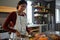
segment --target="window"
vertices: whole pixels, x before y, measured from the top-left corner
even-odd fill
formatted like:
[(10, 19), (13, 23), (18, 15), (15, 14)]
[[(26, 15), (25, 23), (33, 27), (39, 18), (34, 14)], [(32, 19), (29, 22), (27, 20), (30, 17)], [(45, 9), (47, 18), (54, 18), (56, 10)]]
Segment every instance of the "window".
[(58, 9), (56, 9), (55, 12), (56, 19), (56, 23), (60, 23), (60, 16), (59, 12), (60, 10)]
[(31, 1), (27, 1), (27, 23), (31, 24), (32, 22), (32, 5), (31, 7), (32, 2)]

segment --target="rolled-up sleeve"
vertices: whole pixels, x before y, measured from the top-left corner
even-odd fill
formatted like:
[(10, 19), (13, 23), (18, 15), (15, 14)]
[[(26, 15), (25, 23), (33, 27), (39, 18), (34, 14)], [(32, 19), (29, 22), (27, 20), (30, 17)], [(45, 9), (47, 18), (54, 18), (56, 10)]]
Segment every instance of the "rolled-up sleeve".
[[(2, 28), (3, 28), (3, 30), (8, 31), (8, 32), (16, 32), (16, 30), (12, 28), (10, 28), (9, 24), (10, 24), (10, 21), (12, 21), (11, 16), (12, 16), (12, 14), (9, 14), (9, 16), (6, 18), (5, 22), (3, 23)], [(14, 24), (14, 23), (13, 24)], [(14, 26), (14, 25), (13, 26)]]

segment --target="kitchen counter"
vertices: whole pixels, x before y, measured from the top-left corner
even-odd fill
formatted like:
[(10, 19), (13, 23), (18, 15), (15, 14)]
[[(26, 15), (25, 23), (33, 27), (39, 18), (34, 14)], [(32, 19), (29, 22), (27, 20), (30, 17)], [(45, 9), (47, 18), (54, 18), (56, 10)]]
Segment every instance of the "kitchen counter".
[(46, 28), (46, 32), (48, 29), (48, 24), (32, 24), (27, 26), (28, 27), (39, 27), (39, 31), (41, 34), (42, 30), (42, 26), (45, 26)]
[(31, 27), (35, 27), (40, 26), (49, 25), (47, 24), (31, 24), (26, 26)]
[(3, 30), (1, 26), (0, 27), (0, 33), (3, 33), (8, 31)]

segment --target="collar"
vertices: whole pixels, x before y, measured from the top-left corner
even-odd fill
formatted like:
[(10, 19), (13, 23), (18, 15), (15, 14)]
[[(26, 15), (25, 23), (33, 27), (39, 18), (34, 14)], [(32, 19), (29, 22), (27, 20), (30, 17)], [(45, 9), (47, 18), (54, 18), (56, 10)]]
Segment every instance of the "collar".
[(25, 15), (27, 14), (23, 13), (19, 16), (27, 16)]
[[(26, 16), (26, 13), (23, 12), (20, 16)], [(17, 14), (18, 16), (18, 12), (16, 12)]]

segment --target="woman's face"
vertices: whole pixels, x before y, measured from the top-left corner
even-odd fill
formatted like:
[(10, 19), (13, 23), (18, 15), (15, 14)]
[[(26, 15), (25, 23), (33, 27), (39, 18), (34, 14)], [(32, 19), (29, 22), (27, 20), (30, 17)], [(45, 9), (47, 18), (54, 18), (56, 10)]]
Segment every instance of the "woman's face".
[(25, 9), (27, 5), (25, 4), (21, 4), (20, 6), (19, 4), (18, 11), (23, 12)]

